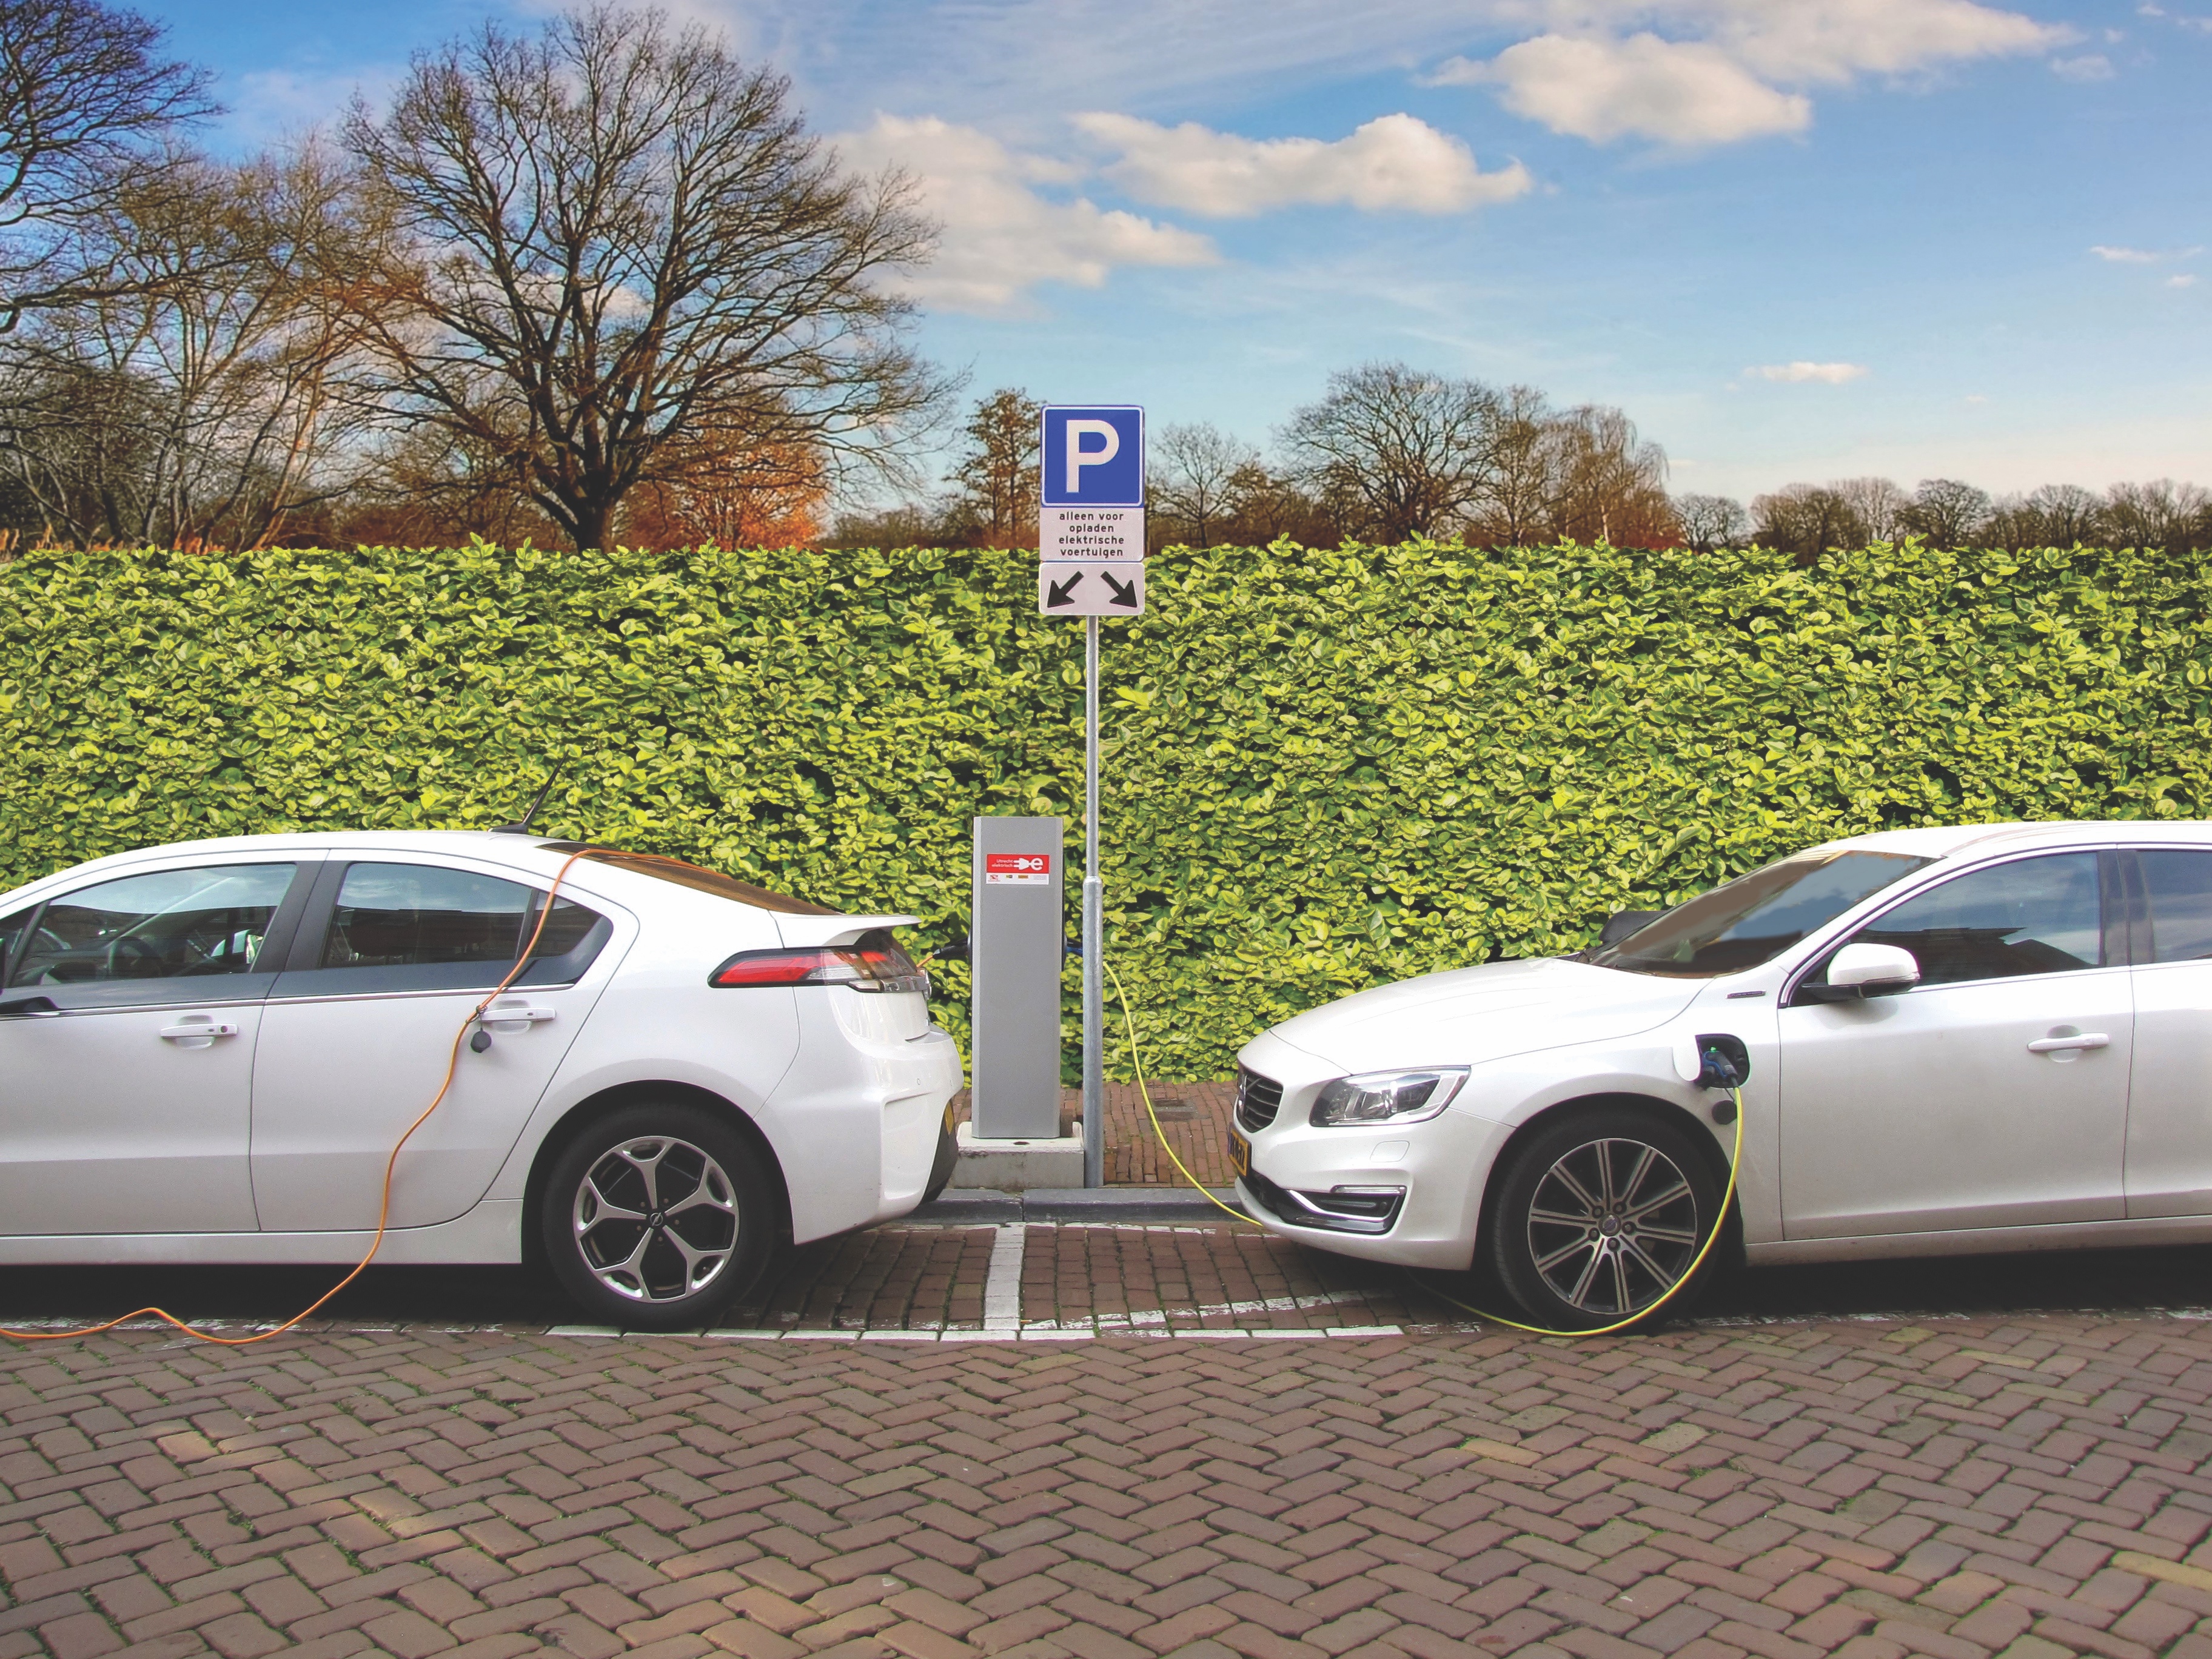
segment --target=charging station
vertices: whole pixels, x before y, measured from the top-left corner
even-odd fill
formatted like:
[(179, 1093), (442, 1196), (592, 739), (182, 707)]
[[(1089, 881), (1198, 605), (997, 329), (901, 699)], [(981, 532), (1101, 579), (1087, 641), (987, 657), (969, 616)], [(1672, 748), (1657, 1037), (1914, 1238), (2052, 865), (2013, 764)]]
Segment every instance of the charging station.
[(974, 819), (970, 941), (973, 982), (971, 1117), (961, 1129), (954, 1186), (1012, 1190), (1083, 1185), (1083, 1141), (1060, 1133), (1061, 974), (1066, 934), (1063, 820), (1051, 817), (983, 817)]

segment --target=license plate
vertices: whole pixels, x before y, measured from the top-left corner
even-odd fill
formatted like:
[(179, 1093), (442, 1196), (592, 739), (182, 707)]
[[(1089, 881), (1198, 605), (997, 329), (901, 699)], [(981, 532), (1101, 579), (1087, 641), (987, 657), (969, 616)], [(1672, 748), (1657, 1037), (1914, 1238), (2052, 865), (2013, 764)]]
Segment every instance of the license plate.
[(1227, 1136), (1229, 1158), (1232, 1171), (1238, 1177), (1250, 1174), (1251, 1146), (1242, 1135), (1232, 1130)]

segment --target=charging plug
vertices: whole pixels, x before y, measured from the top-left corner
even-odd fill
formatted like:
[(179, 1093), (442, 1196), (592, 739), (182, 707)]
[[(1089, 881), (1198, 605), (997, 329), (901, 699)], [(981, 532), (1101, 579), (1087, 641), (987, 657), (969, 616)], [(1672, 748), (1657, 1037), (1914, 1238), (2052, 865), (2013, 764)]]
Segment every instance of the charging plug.
[(1733, 1091), (1741, 1089), (1747, 1082), (1751, 1069), (1747, 1048), (1741, 1039), (1729, 1034), (1700, 1034), (1694, 1039), (1699, 1066), (1695, 1083), (1703, 1088)]

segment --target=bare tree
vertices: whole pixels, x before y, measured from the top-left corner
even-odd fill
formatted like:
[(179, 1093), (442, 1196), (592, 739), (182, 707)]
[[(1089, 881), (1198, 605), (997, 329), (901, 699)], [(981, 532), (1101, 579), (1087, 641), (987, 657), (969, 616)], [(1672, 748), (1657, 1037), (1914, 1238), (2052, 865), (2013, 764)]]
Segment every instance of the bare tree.
[(1807, 563), (1830, 549), (1863, 545), (1868, 538), (1865, 526), (1840, 492), (1833, 487), (1795, 483), (1778, 491), (1753, 497), (1751, 506), (1758, 543), (1795, 553)]
[(1556, 446), (1553, 440), (1556, 417), (1542, 392), (1524, 385), (1514, 385), (1503, 393), (1497, 413), (1493, 465), (1474, 532), (1491, 546), (1528, 546), (1552, 534), (1558, 490), (1555, 475)]
[(1894, 542), (1905, 536), (1911, 500), (1894, 481), (1881, 477), (1869, 476), (1835, 481), (1827, 486), (1840, 496), (1861, 525), (1866, 540)]
[(1148, 496), (1162, 539), (1201, 548), (1214, 545), (1233, 517), (1237, 481), (1243, 469), (1259, 463), (1257, 451), (1208, 423), (1166, 425), (1152, 447), (1157, 459), (1148, 482)]
[(1376, 363), (1331, 375), (1324, 398), (1296, 411), (1283, 434), (1285, 447), (1317, 495), (1343, 501), (1356, 514), (1351, 530), (1382, 543), (1446, 533), (1462, 525), (1480, 505), (1497, 470), (1498, 395), (1480, 383), (1418, 372), (1398, 363)]
[(936, 412), (946, 388), (902, 341), (911, 311), (886, 285), (929, 256), (933, 234), (900, 175), (854, 176), (804, 127), (783, 78), (742, 65), (720, 40), (695, 27), (672, 31), (663, 15), (599, 5), (557, 16), (528, 40), (492, 26), (416, 60), (383, 120), (356, 103), (343, 132), (392, 235), (365, 273), (380, 301), (404, 307), (405, 321), (372, 310), (362, 328), (382, 367), (368, 393), (388, 420), (433, 422), (504, 459), (532, 497), (581, 548), (605, 544), (623, 496), (671, 456), (672, 444), (758, 443), (819, 453), (833, 477), (896, 461), (897, 436)]
[(1715, 548), (1737, 544), (1750, 529), (1750, 519), (1742, 504), (1732, 498), (1711, 494), (1686, 493), (1674, 499), (1675, 515), (1686, 543), (1699, 552), (1711, 552)]
[(1967, 546), (1981, 535), (1990, 517), (1991, 500), (1985, 491), (1960, 481), (1948, 479), (1923, 479), (1899, 521), (1905, 532), (1919, 536), (1939, 548), (1954, 549)]
[(974, 544), (998, 547), (1035, 546), (1037, 538), (1041, 404), (1019, 388), (1004, 388), (979, 401), (963, 428), (968, 442), (954, 469), (958, 489), (951, 516), (956, 538)]
[(2212, 544), (2212, 494), (2197, 485), (2160, 478), (2147, 483), (2115, 483), (2108, 493), (2102, 516), (2112, 544), (2184, 551)]
[(2042, 485), (2027, 495), (2025, 505), (2039, 520), (2038, 545), (2070, 546), (2096, 538), (2100, 533), (2105, 503), (2094, 492), (2079, 485)]
[(1553, 532), (1559, 539), (1639, 546), (1673, 544), (1680, 532), (1665, 488), (1666, 459), (1659, 446), (1640, 439), (1634, 426), (1620, 409), (1585, 404), (1550, 422), (1547, 434), (1553, 480), (1551, 515)]
[(258, 544), (278, 532), (288, 514), (336, 495), (349, 481), (331, 463), (345, 424), (333, 416), (330, 378), (345, 353), (347, 333), (322, 271), (344, 258), (346, 180), (312, 146), (290, 157), (231, 165), (180, 156), (86, 219), (80, 233), (98, 295), (40, 313), (10, 341), (15, 390), (0, 427), (0, 446), (49, 520), (80, 541)]
[(179, 126), (214, 112), (206, 72), (161, 56), (162, 27), (136, 14), (88, 0), (0, 0), (0, 334), (13, 331), (27, 313), (70, 306), (113, 290), (80, 258), (79, 239), (88, 224), (109, 210), (123, 188), (148, 189), (171, 155), (164, 143)]

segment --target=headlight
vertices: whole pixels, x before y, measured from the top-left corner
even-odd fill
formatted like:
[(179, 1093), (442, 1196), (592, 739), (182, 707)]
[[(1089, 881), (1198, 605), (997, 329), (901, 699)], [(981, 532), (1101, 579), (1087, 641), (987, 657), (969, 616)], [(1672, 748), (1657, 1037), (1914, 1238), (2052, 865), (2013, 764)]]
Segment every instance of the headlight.
[(1309, 1122), (1315, 1127), (1346, 1127), (1398, 1124), (1425, 1120), (1437, 1115), (1450, 1103), (1468, 1074), (1465, 1067), (1359, 1074), (1334, 1080), (1323, 1087), (1311, 1108)]

